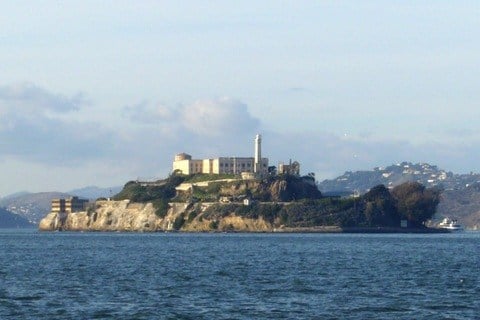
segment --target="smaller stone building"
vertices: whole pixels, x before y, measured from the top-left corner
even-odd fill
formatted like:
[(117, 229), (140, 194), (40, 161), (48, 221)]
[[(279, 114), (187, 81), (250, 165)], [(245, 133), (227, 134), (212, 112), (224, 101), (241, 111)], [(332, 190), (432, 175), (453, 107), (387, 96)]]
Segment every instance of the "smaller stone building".
[(51, 212), (69, 213), (81, 211), (84, 211), (89, 200), (85, 199), (81, 199), (75, 196), (70, 198), (62, 199), (53, 199), (52, 202)]
[(300, 163), (296, 161), (293, 161), (293, 163), (290, 159), (289, 164), (279, 163), (278, 170), (278, 174), (287, 174), (291, 175), (300, 176)]

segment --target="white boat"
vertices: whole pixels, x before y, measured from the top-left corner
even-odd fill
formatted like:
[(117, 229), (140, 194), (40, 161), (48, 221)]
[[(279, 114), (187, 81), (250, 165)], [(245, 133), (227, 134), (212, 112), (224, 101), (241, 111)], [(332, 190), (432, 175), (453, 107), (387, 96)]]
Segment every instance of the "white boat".
[(463, 227), (458, 223), (456, 219), (452, 219), (447, 217), (448, 218), (444, 218), (443, 221), (437, 226), (440, 228), (452, 231), (462, 231), (463, 229)]

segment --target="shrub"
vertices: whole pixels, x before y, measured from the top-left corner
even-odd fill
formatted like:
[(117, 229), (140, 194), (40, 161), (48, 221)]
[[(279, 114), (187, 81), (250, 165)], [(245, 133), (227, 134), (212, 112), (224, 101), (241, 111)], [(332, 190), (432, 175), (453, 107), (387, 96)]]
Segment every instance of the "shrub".
[(206, 209), (203, 216), (208, 219), (216, 219), (228, 216), (232, 213), (236, 212), (236, 210), (240, 205), (231, 203), (229, 204), (215, 204), (211, 206)]
[(211, 181), (223, 179), (232, 179), (236, 178), (236, 176), (232, 174), (192, 174), (194, 175), (187, 176), (185, 182), (191, 183), (207, 181)]
[(193, 221), (198, 214), (199, 212), (196, 210), (191, 211), (188, 215), (188, 219), (186, 220), (189, 222)]
[(155, 213), (158, 217), (163, 218), (167, 215), (169, 207), (168, 201), (165, 199), (159, 199), (161, 200), (157, 200), (153, 201), (153, 205), (155, 209)]
[(318, 200), (313, 200), (294, 202), (282, 207), (277, 214), (280, 219), (280, 223), (292, 227), (307, 227), (323, 225), (334, 225), (343, 226), (346, 224), (350, 224), (351, 222), (347, 217), (354, 212), (353, 207), (353, 202), (348, 199), (325, 198)]
[(180, 230), (183, 225), (184, 225), (185, 221), (185, 220), (183, 216), (184, 215), (180, 215), (174, 220), (173, 227), (174, 230)]
[(217, 220), (212, 220), (209, 225), (209, 228), (213, 230), (217, 230), (218, 229), (219, 223)]
[(242, 217), (254, 219), (258, 219), (260, 216), (271, 223), (277, 218), (282, 206), (278, 204), (264, 204), (254, 203), (254, 204), (247, 206), (242, 205), (238, 206), (235, 210), (235, 214)]

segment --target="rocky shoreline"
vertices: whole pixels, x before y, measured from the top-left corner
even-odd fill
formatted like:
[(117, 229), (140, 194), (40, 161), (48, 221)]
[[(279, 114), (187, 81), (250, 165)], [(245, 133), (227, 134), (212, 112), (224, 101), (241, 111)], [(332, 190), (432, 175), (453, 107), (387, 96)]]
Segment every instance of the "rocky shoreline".
[[(39, 222), (39, 231), (71, 231), (94, 232), (184, 232), (188, 233), (217, 232), (262, 233), (448, 233), (448, 230), (433, 228), (352, 227), (347, 228), (335, 226), (289, 227), (269, 222), (261, 216), (255, 219), (237, 216), (233, 214), (224, 217), (218, 220), (203, 218), (202, 214), (211, 204), (205, 203), (201, 205), (202, 210), (194, 218), (190, 218), (192, 207), (186, 203), (171, 203), (165, 218), (156, 215), (154, 206), (150, 203), (132, 203), (128, 201), (97, 201), (94, 208), (87, 211), (68, 213), (51, 212)], [(181, 219), (181, 225), (175, 225)]]

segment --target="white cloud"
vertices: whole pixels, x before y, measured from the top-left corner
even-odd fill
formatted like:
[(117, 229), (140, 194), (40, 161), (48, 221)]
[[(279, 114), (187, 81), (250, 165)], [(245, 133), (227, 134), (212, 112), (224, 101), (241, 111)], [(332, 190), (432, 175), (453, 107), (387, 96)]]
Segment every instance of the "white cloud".
[(174, 119), (174, 117), (176, 114), (175, 110), (161, 104), (156, 104), (152, 105), (146, 101), (142, 101), (142, 102), (132, 105), (124, 107), (123, 112), (124, 116), (128, 117), (130, 121), (131, 121), (137, 124), (146, 125), (164, 124), (164, 123)]
[(214, 100), (201, 100), (193, 103), (182, 108), (181, 113), (184, 127), (197, 134), (212, 137), (217, 137), (226, 135), (231, 136), (239, 133), (250, 132), (254, 131), (258, 126), (260, 122), (249, 113), (246, 105), (239, 101), (225, 97)]
[(147, 154), (151, 157), (160, 158), (169, 163), (174, 154), (183, 151), (190, 153), (195, 157), (212, 157), (233, 154), (242, 154), (246, 152), (250, 152), (249, 148), (254, 135), (260, 128), (260, 121), (249, 113), (248, 106), (240, 101), (228, 98), (221, 98), (208, 100), (199, 100), (192, 103), (170, 107), (164, 105), (144, 102), (124, 108), (123, 114), (130, 122), (129, 136), (131, 141), (137, 144), (128, 146), (136, 154)]
[(82, 94), (78, 94), (71, 97), (52, 93), (45, 89), (30, 83), (25, 83), (0, 87), (0, 141), (0, 157), (13, 156), (32, 161), (60, 164), (62, 165), (87, 159), (99, 157), (107, 151), (103, 142), (110, 139), (111, 135), (93, 122), (79, 123), (75, 118), (76, 112), (88, 103)]
[(249, 113), (247, 105), (238, 100), (233, 99), (226, 97), (207, 100), (199, 100), (192, 103), (174, 107), (170, 107), (160, 104), (152, 104), (145, 102), (130, 106), (124, 107), (124, 115), (131, 121), (141, 126), (148, 125), (153, 125), (159, 127), (166, 126), (173, 130), (174, 127), (178, 134), (183, 135), (187, 132), (202, 137), (215, 137), (220, 138), (224, 136), (232, 136), (254, 131), (259, 127), (260, 121)]
[(20, 83), (15, 85), (0, 86), (0, 110), (4, 116), (10, 112), (21, 112), (25, 115), (44, 115), (48, 112), (63, 113), (69, 112), (77, 110), (83, 105), (84, 105), (88, 102), (82, 94), (80, 94), (70, 97), (58, 94), (54, 94), (32, 83)]

